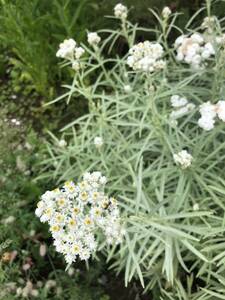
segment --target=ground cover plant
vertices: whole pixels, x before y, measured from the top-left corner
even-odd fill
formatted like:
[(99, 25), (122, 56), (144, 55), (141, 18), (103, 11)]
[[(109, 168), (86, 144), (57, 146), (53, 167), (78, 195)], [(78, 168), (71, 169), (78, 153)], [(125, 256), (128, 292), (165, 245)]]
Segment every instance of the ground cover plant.
[[(86, 42), (78, 44), (71, 37), (60, 44), (56, 55), (62, 62), (62, 66), (74, 71), (74, 78), (71, 84), (64, 85), (66, 93), (48, 104), (52, 104), (65, 99), (69, 105), (78, 95), (87, 102), (89, 109), (87, 114), (67, 124), (62, 130), (62, 135), (59, 139), (52, 134), (47, 145), (47, 158), (42, 162), (43, 170), (38, 179), (53, 179), (61, 187), (64, 181), (74, 178), (79, 182), (82, 175), (91, 176), (89, 172), (98, 171), (108, 178), (107, 193), (116, 197), (119, 204), (121, 222), (125, 228), (124, 236), (120, 243), (109, 246), (103, 241), (98, 250), (105, 254), (113, 269), (125, 276), (125, 285), (135, 279), (139, 279), (145, 293), (152, 299), (223, 299), (225, 294), (224, 283), (224, 191), (225, 181), (223, 168), (224, 164), (225, 78), (224, 61), (225, 53), (224, 18), (219, 18), (213, 15), (213, 3), (207, 0), (204, 7), (189, 20), (183, 32), (176, 24), (179, 14), (166, 6), (160, 14), (150, 9), (150, 14), (159, 21), (157, 28), (144, 28), (129, 21), (129, 9), (122, 4), (117, 4), (114, 9), (114, 22), (118, 22), (118, 29), (105, 29), (88, 33)], [(126, 46), (123, 54), (117, 55), (114, 50), (121, 43)], [(47, 212), (43, 207), (44, 220), (49, 219), (55, 221), (55, 215)], [(66, 223), (58, 223), (57, 231), (64, 230)], [(145, 40), (138, 40), (139, 32), (145, 32)], [(178, 37), (171, 42), (168, 38), (172, 32)], [(80, 254), (85, 248), (80, 243), (80, 248), (74, 249)], [(196, 16), (204, 11), (202, 18), (196, 22)], [(89, 202), (93, 201), (93, 197), (88, 195)], [(57, 197), (51, 199), (54, 206)], [(82, 197), (81, 193), (78, 189), (77, 194)], [(109, 209), (111, 203), (104, 209)], [(97, 256), (97, 251), (91, 258)]]

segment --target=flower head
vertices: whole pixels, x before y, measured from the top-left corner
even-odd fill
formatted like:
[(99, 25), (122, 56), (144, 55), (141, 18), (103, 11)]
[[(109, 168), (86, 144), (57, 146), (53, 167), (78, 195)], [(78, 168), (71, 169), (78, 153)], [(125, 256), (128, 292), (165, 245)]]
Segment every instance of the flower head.
[(84, 50), (82, 47), (77, 46), (77, 43), (72, 39), (66, 39), (68, 40), (64, 40), (64, 42), (59, 45), (59, 49), (56, 54), (56, 56), (62, 58), (66, 59), (70, 61), (72, 65), (72, 68), (77, 71), (78, 70), (79, 70), (81, 65), (80, 60), (81, 56), (83, 55), (85, 51)]
[(87, 39), (89, 44), (94, 47), (94, 46), (98, 46), (99, 42), (100, 44), (101, 39), (99, 35), (95, 32), (90, 32), (89, 34), (88, 32)]
[(154, 43), (149, 41), (145, 41), (139, 43), (135, 45), (129, 50), (129, 54), (130, 54), (127, 59), (127, 64), (134, 70), (140, 70), (148, 72), (153, 72), (157, 70), (162, 69), (165, 67), (165, 61), (161, 59), (161, 58), (163, 54), (163, 50), (162, 46), (158, 43)]
[(125, 6), (120, 3), (118, 3), (114, 8), (114, 13), (115, 17), (122, 19), (120, 20), (124, 20), (126, 19), (128, 14), (128, 10), (126, 6)]
[(192, 155), (187, 152), (186, 150), (183, 150), (176, 154), (173, 154), (173, 157), (176, 164), (180, 165), (182, 169), (184, 169), (188, 168), (191, 164), (193, 159)]
[(172, 13), (171, 9), (167, 6), (165, 7), (164, 7), (162, 11), (162, 15), (164, 19), (168, 19), (168, 18), (171, 14)]
[(121, 241), (123, 233), (121, 225), (118, 207), (114, 198), (109, 198), (104, 192), (104, 187), (107, 180), (100, 172), (84, 173), (82, 182), (76, 184), (71, 181), (66, 182), (62, 188), (54, 190), (50, 192), (48, 191), (42, 196), (35, 213), (40, 218), (41, 222), (48, 222), (57, 252), (62, 253), (65, 257), (66, 263), (71, 264), (78, 257), (82, 260), (87, 260), (96, 250), (98, 245), (96, 240), (96, 236), (100, 229), (105, 236), (106, 242), (110, 241), (110, 243)]
[(215, 51), (213, 46), (210, 42), (206, 42), (202, 34), (196, 32), (189, 36), (182, 35), (177, 38), (175, 42), (175, 47), (177, 52), (177, 56), (176, 57), (178, 61), (181, 61), (191, 65), (192, 69), (199, 69), (204, 67), (204, 65), (205, 61), (215, 54)]

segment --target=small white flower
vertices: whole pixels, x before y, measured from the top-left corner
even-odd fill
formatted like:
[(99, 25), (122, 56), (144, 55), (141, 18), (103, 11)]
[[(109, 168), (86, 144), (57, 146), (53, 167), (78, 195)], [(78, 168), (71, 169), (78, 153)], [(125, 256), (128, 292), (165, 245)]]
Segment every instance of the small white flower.
[(67, 59), (71, 59), (73, 56), (76, 45), (76, 42), (72, 39), (65, 39), (67, 40), (63, 40), (65, 41), (59, 45), (59, 49), (56, 54), (57, 57), (65, 58)]
[(126, 94), (127, 92), (127, 94), (131, 92), (132, 90), (131, 86), (129, 85), (124, 85), (124, 90)]
[(123, 5), (120, 3), (118, 3), (114, 8), (114, 13), (115, 17), (122, 19), (120, 20), (125, 20), (127, 17), (128, 11), (127, 7)]
[(170, 100), (171, 102), (172, 107), (176, 107), (174, 108), (185, 106), (188, 102), (186, 98), (185, 97), (181, 97), (178, 95), (173, 95)]
[(74, 71), (79, 71), (80, 69), (80, 63), (78, 61), (74, 61), (72, 64), (72, 69), (76, 70)]
[(78, 61), (81, 57), (85, 52), (83, 48), (81, 47), (76, 47), (75, 50), (75, 57)]
[(69, 40), (64, 40), (64, 42), (59, 45), (59, 49), (56, 54), (56, 56), (62, 58), (66, 59), (70, 61), (74, 70), (77, 71), (81, 68), (81, 64), (80, 59), (81, 57), (84, 53), (85, 52), (83, 48), (82, 47), (78, 47), (76, 42), (72, 39), (67, 39)]
[(193, 211), (198, 211), (199, 210), (199, 206), (198, 203), (195, 203), (193, 206)]
[(96, 147), (97, 148), (101, 148), (103, 144), (104, 143), (102, 138), (98, 136), (96, 138), (95, 136), (94, 143)]
[(61, 141), (60, 139), (58, 143), (59, 147), (63, 148), (66, 147), (67, 143), (64, 139), (61, 139)]
[(162, 11), (162, 15), (164, 19), (168, 19), (168, 18), (171, 14), (172, 13), (171, 9), (167, 6), (165, 7), (164, 7)]
[(218, 118), (224, 122), (225, 122), (225, 101), (221, 100), (217, 102), (216, 106), (216, 110)]
[(175, 42), (175, 47), (177, 52), (177, 56), (176, 57), (178, 61), (182, 61), (188, 64), (194, 69), (200, 69), (204, 68), (204, 62), (212, 56), (215, 55), (215, 51), (213, 45), (205, 40), (203, 35), (197, 32), (189, 36), (190, 37), (182, 35), (177, 38)]
[(159, 43), (154, 43), (149, 41), (145, 41), (137, 44), (132, 47), (129, 51), (129, 55), (127, 59), (127, 64), (134, 70), (141, 70), (145, 72), (149, 72), (151, 73), (157, 70), (163, 69), (165, 66), (165, 61), (161, 59), (163, 54), (164, 53), (163, 48)]
[(200, 107), (199, 111), (202, 116), (208, 116), (212, 118), (215, 118), (216, 116), (216, 106), (212, 104), (208, 101), (209, 102), (203, 103), (204, 104), (200, 105)]
[(212, 29), (212, 28), (217, 20), (217, 17), (216, 16), (213, 16), (209, 17), (205, 17), (202, 24), (201, 25), (202, 29)]
[(208, 131), (212, 130), (214, 127), (215, 120), (209, 116), (206, 115), (206, 116), (201, 117), (198, 121), (198, 123), (199, 127), (200, 127), (205, 130)]
[(101, 39), (99, 35), (95, 32), (92, 32), (88, 33), (87, 37), (88, 43), (92, 46), (96, 46), (100, 43)]
[(176, 154), (173, 154), (173, 157), (176, 164), (180, 165), (182, 169), (184, 169), (188, 168), (191, 164), (193, 159), (192, 155), (187, 152), (186, 150), (183, 150)]

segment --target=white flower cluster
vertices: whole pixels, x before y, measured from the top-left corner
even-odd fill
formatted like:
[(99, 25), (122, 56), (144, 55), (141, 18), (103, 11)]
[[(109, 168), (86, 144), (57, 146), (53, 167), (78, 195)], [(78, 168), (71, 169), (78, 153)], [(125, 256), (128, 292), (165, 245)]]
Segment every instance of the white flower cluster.
[(221, 100), (216, 103), (218, 104), (211, 104), (209, 101), (201, 105), (199, 111), (201, 115), (201, 117), (198, 121), (198, 125), (205, 130), (208, 131), (212, 130), (214, 127), (215, 122), (215, 118), (217, 117), (224, 122), (225, 122), (225, 101)]
[(192, 155), (187, 152), (186, 150), (183, 150), (176, 154), (173, 154), (173, 157), (176, 164), (180, 165), (182, 169), (184, 169), (188, 168), (191, 164), (193, 159)]
[(107, 244), (118, 243), (122, 241), (123, 230), (121, 226), (119, 211), (116, 199), (105, 195), (104, 191), (104, 187), (107, 181), (106, 177), (102, 176), (100, 172), (94, 172), (92, 173), (85, 173), (83, 177), (83, 181), (75, 185), (72, 181), (66, 182), (61, 189), (58, 188), (52, 191), (48, 191), (42, 195), (41, 199), (38, 203), (35, 213), (39, 217), (41, 222), (48, 222), (53, 237), (56, 250), (64, 255), (67, 263), (70, 264), (78, 257), (82, 260), (86, 260), (96, 251), (97, 247), (96, 235), (100, 228), (105, 235)]
[(164, 19), (168, 19), (168, 18), (171, 14), (172, 13), (171, 9), (167, 6), (163, 8), (162, 12), (162, 16)]
[(185, 115), (191, 111), (195, 108), (195, 105), (193, 103), (189, 103), (187, 99), (178, 95), (173, 95), (170, 100), (171, 102), (171, 104), (174, 109), (171, 113), (170, 115), (170, 119), (173, 120), (175, 120)]
[(204, 29), (211, 30), (214, 26), (215, 24), (218, 20), (216, 16), (213, 16), (209, 17), (205, 17), (201, 25), (201, 28)]
[(203, 37), (204, 36), (199, 33), (194, 33), (189, 37), (182, 35), (177, 38), (175, 42), (175, 47), (177, 52), (177, 56), (176, 57), (178, 61), (182, 61), (188, 64), (190, 64), (193, 69), (198, 69), (204, 67), (204, 65), (205, 61), (215, 54), (215, 51), (213, 46), (211, 42), (206, 42)]
[(126, 19), (128, 14), (128, 10), (126, 6), (125, 6), (120, 3), (118, 3), (114, 8), (114, 14), (116, 18), (121, 18), (119, 19), (124, 20)]
[(157, 70), (162, 69), (165, 67), (165, 61), (160, 58), (162, 57), (164, 50), (163, 52), (163, 47), (158, 43), (154, 43), (149, 41), (145, 41), (137, 44), (130, 48), (129, 53), (130, 54), (127, 59), (127, 64), (134, 70), (140, 70), (149, 72), (153, 72)]
[(88, 43), (92, 46), (94, 47), (98, 46), (99, 42), (100, 44), (101, 39), (99, 35), (95, 32), (90, 32), (89, 34), (88, 32), (87, 39)]
[(76, 45), (78, 44), (72, 39), (65, 39), (64, 42), (59, 45), (59, 49), (56, 54), (57, 57), (63, 58), (71, 61), (72, 65), (72, 68), (77, 71), (78, 70), (79, 70), (81, 65), (80, 63), (80, 59), (81, 57), (84, 53), (85, 52), (83, 48)]

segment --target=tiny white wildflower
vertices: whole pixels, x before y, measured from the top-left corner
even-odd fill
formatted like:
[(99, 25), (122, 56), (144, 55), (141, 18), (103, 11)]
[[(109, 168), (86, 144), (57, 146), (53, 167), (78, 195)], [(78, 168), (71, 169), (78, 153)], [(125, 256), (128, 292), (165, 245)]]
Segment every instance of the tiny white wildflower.
[(186, 98), (185, 97), (181, 97), (178, 95), (173, 95), (170, 100), (171, 102), (172, 107), (176, 107), (174, 108), (185, 106), (188, 102)]
[(166, 62), (161, 59), (163, 54), (164, 53), (163, 48), (159, 43), (154, 43), (149, 41), (145, 41), (137, 44), (132, 47), (129, 51), (129, 55), (127, 59), (127, 64), (134, 70), (140, 70), (151, 73), (157, 70), (163, 69), (165, 67), (165, 63)]
[(162, 15), (164, 19), (168, 19), (168, 18), (171, 14), (172, 13), (171, 9), (167, 6), (165, 7), (164, 7), (162, 11)]
[(221, 100), (217, 102), (216, 106), (216, 110), (218, 118), (224, 122), (225, 122), (225, 101)]
[(199, 209), (199, 207), (198, 203), (195, 203), (193, 206), (193, 210), (196, 211), (200, 210)]
[(59, 147), (63, 148), (66, 147), (67, 143), (64, 139), (61, 139), (61, 141), (60, 139), (58, 143)]
[(126, 19), (128, 14), (128, 10), (127, 7), (120, 3), (118, 3), (114, 8), (114, 13), (115, 17), (122, 19), (120, 20), (124, 20)]
[(104, 143), (102, 138), (98, 136), (96, 138), (95, 136), (94, 142), (94, 146), (95, 144), (96, 148), (101, 148), (103, 144)]
[(191, 164), (193, 159), (192, 155), (187, 152), (186, 150), (183, 150), (176, 154), (173, 154), (173, 157), (176, 164), (180, 165), (182, 169), (184, 169), (188, 168)]
[(124, 85), (124, 90), (126, 94), (127, 92), (127, 94), (131, 92), (132, 90), (131, 86), (129, 85)]
[(99, 42), (100, 44), (101, 39), (99, 35), (95, 32), (91, 32), (87, 34), (87, 38), (88, 42), (91, 46), (98, 46)]
[(66, 59), (70, 61), (74, 70), (77, 71), (81, 68), (81, 64), (80, 59), (81, 57), (84, 53), (85, 52), (83, 48), (78, 46), (77, 45), (76, 41), (75, 41), (72, 39), (66, 39), (68, 40), (64, 40), (64, 42), (59, 45), (59, 49), (56, 54), (56, 56), (62, 58)]
[(74, 51), (76, 46), (76, 42), (72, 39), (65, 39), (67, 40), (63, 40), (65, 41), (59, 45), (59, 49), (56, 54), (56, 56), (62, 58), (69, 59), (73, 58)]
[(182, 61), (188, 64), (194, 69), (202, 69), (204, 66), (205, 61), (215, 54), (215, 51), (213, 45), (209, 42), (207, 42), (204, 38), (204, 36), (197, 32), (189, 36), (182, 35), (177, 38), (175, 42), (175, 48), (177, 53), (176, 57), (178, 61)]

